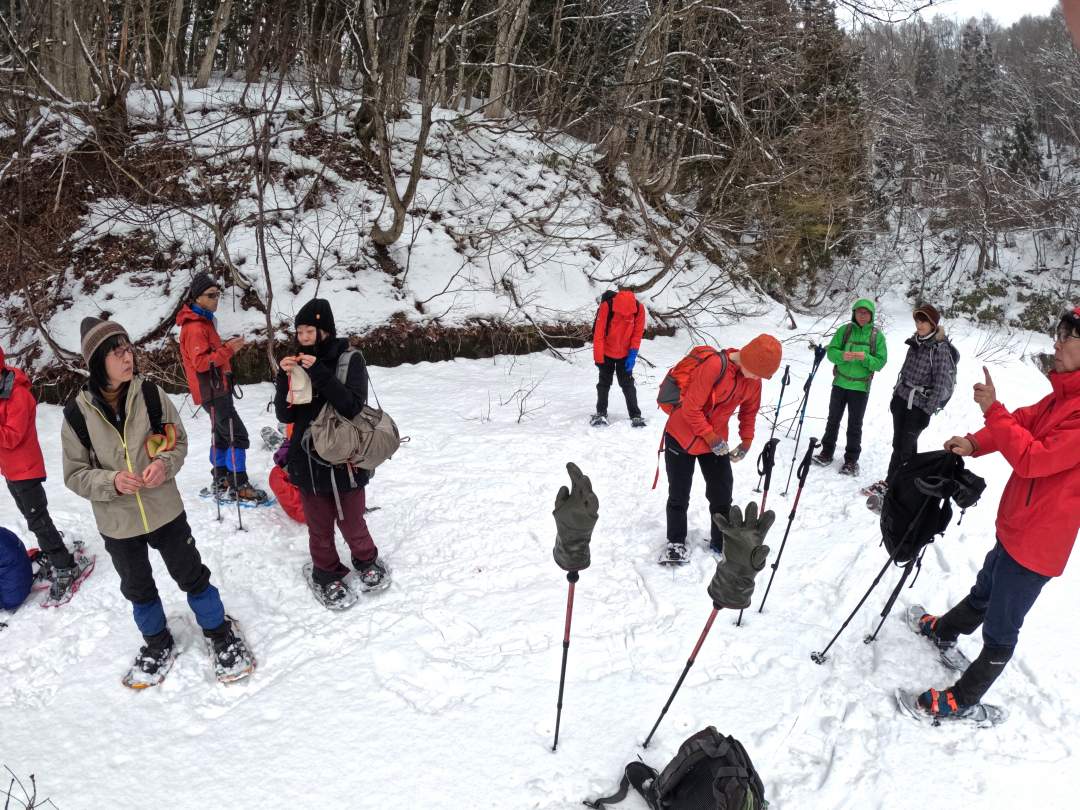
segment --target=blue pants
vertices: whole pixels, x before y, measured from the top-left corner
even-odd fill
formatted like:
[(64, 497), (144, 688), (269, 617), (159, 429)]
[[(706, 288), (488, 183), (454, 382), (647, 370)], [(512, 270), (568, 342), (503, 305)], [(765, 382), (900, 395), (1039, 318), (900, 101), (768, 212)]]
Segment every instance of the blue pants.
[(1025, 617), (1035, 602), (1041, 590), (1050, 577), (1033, 572), (1013, 560), (998, 541), (987, 555), (968, 596), (939, 619), (936, 634), (945, 641), (954, 640), (961, 634), (971, 634), (982, 624), (984, 645), (1000, 648), (1014, 648)]

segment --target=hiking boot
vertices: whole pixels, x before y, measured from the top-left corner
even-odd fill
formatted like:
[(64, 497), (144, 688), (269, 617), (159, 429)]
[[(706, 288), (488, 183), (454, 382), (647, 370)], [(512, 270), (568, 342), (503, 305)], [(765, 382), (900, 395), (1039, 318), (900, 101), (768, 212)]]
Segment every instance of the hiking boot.
[(170, 634), (163, 645), (143, 645), (132, 666), (132, 671), (145, 676), (144, 680), (149, 683), (155, 682), (159, 674), (168, 669), (171, 664), (174, 643), (172, 638)]
[(952, 689), (940, 691), (931, 688), (919, 695), (917, 699), (917, 706), (936, 719), (957, 719), (962, 718), (971, 713), (973, 707), (961, 704), (957, 700)]
[(239, 667), (248, 666), (251, 656), (242, 638), (234, 632), (231, 622), (227, 620), (225, 631), (212, 637), (212, 643), (215, 665), (219, 671), (231, 671)]
[(641, 428), (647, 426), (647, 423), (643, 417), (639, 416), (631, 417), (631, 426), (634, 428)]
[(949, 650), (957, 646), (957, 641), (947, 641), (940, 638), (936, 632), (936, 627), (940, 617), (925, 612), (918, 620), (917, 625), (919, 634), (927, 638), (931, 641), (941, 650)]
[(689, 552), (685, 543), (673, 542), (669, 542), (661, 556), (659, 562), (666, 565), (671, 564), (677, 565), (689, 562)]
[(389, 586), (389, 569), (377, 558), (365, 564), (353, 558), (353, 564), (356, 569), (359, 582), (364, 591), (368, 591), (381, 589)]
[(852, 476), (858, 475), (859, 471), (859, 466), (857, 461), (850, 460), (846, 460), (841, 467), (839, 471), (841, 475)]
[(596, 413), (591, 416), (590, 421), (590, 426), (595, 427), (608, 426), (609, 422), (605, 414)]
[(251, 485), (250, 482), (242, 482), (235, 488), (231, 488), (232, 494), (238, 499), (243, 502), (256, 503), (263, 503), (269, 498), (266, 492)]
[(831, 464), (834, 460), (833, 453), (830, 451), (821, 450), (818, 454), (813, 457), (814, 463), (820, 466), (826, 466)]

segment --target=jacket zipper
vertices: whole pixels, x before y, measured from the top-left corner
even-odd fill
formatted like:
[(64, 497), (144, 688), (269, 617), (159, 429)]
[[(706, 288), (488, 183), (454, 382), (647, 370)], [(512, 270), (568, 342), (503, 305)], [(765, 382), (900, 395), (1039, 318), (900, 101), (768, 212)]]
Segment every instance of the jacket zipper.
[(1035, 484), (1035, 479), (1032, 479), (1029, 486), (1029, 490), (1026, 501), (1025, 506), (1030, 506), (1032, 498), (1034, 488)]
[[(123, 435), (116, 428), (94, 404), (90, 400), (89, 405), (106, 423), (110, 425), (117, 434), (120, 439), (125, 452), (125, 459), (127, 467), (129, 473), (134, 474), (133, 466), (130, 457), (126, 440), (126, 430), (128, 420), (125, 420), (124, 431)], [(148, 522), (143, 504), (137, 490), (134, 494), (136, 499), (143, 525), (146, 533), (150, 533)]]

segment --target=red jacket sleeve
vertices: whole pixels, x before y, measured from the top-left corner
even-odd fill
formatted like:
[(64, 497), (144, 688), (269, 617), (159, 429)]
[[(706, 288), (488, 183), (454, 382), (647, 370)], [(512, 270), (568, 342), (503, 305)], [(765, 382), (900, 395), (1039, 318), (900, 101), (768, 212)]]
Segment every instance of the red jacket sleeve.
[(601, 304), (598, 309), (595, 322), (593, 335), (594, 357), (594, 362), (601, 365), (605, 359), (605, 355), (604, 346), (606, 337), (607, 313), (611, 305), (610, 301)]
[(1080, 456), (1080, 414), (1073, 414), (1065, 418), (1044, 437), (1036, 439), (1022, 420), (1027, 416), (1018, 419), (1016, 414), (1010, 413), (1000, 402), (996, 402), (985, 412), (986, 429), (993, 438), (999, 450), (1019, 477), (1027, 479), (1051, 476), (1075, 467)]
[(756, 418), (760, 407), (761, 389), (761, 382), (747, 380), (751, 387), (749, 394), (739, 405), (739, 433), (741, 441), (748, 449), (752, 442), (755, 434)]
[(215, 351), (211, 349), (206, 330), (190, 327), (181, 330), (181, 350), (183, 358), (193, 366), (198, 373), (208, 373), (211, 364), (220, 368), (234, 355), (229, 347), (223, 344)]
[[(722, 359), (718, 356), (711, 358), (693, 374), (690, 385), (684, 395), (681, 410), (695, 437), (700, 437), (711, 447), (720, 439), (714, 430), (705, 413), (712, 406), (714, 389), (720, 381), (721, 370), (723, 366)], [(732, 364), (729, 362), (724, 376), (733, 376)], [(718, 398), (723, 400), (723, 394), (718, 393)]]
[[(975, 451), (972, 456), (978, 457), (989, 454), (1000, 450), (998, 439), (989, 427), (989, 415), (995, 409), (991, 408), (984, 417), (988, 424), (975, 433), (965, 436), (975, 444)], [(1047, 404), (1048, 397), (1034, 405), (1022, 407), (1011, 413), (1015, 422), (1025, 429), (1029, 430), (1040, 412)], [(997, 404), (1004, 410), (1004, 406), (999, 402)]]
[(645, 327), (646, 317), (646, 310), (644, 304), (639, 304), (637, 314), (636, 314), (629, 348), (633, 350), (639, 350)]
[(11, 450), (18, 446), (24, 439), (35, 416), (36, 410), (36, 402), (31, 394), (22, 388), (16, 388), (6, 408), (6, 418), (0, 425), (0, 449)]

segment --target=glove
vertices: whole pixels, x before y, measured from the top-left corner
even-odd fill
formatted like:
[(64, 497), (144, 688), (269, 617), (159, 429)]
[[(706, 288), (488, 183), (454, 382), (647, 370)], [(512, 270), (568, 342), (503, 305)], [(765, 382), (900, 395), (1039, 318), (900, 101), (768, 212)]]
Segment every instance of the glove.
[(746, 455), (748, 451), (748, 447), (741, 442), (737, 447), (729, 452), (729, 458), (731, 462), (736, 463), (742, 460)]
[(573, 463), (569, 462), (566, 466), (573, 486), (569, 491), (566, 486), (561, 487), (557, 495), (553, 512), (557, 530), (553, 556), (559, 567), (568, 572), (575, 572), (588, 568), (591, 562), (589, 548), (592, 531), (598, 518), (598, 498), (593, 492), (590, 479)]
[(625, 371), (628, 373), (632, 373), (638, 354), (638, 349), (630, 349), (625, 360)]
[(711, 450), (714, 455), (721, 456), (729, 454), (729, 447), (726, 441), (721, 439), (711, 446)]
[(718, 514), (711, 517), (724, 534), (724, 557), (719, 563), (707, 590), (715, 605), (724, 608), (744, 609), (750, 606), (756, 573), (764, 568), (770, 548), (762, 543), (775, 520), (775, 513), (770, 510), (759, 516), (756, 501), (747, 505), (745, 520), (739, 506), (732, 506), (728, 517)]

